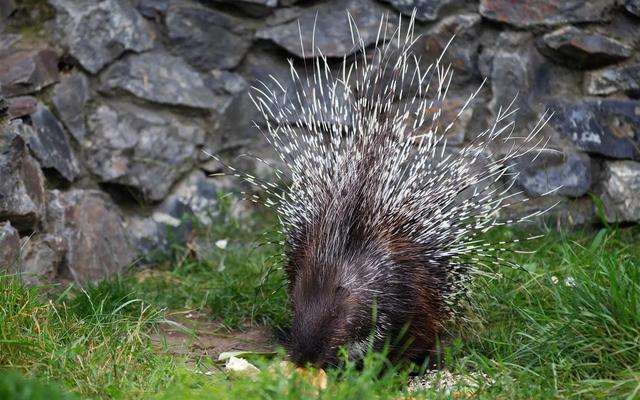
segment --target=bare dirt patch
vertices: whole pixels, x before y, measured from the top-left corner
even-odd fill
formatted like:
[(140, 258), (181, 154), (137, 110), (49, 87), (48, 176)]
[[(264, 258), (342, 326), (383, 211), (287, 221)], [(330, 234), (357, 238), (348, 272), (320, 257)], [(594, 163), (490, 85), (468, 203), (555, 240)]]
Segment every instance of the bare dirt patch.
[(167, 314), (167, 319), (176, 323), (162, 323), (157, 332), (151, 335), (152, 342), (160, 349), (166, 350), (180, 356), (186, 357), (189, 363), (196, 363), (205, 358), (217, 361), (220, 353), (231, 351), (243, 351), (266, 352), (273, 351), (275, 346), (275, 340), (269, 328), (257, 326), (248, 326), (238, 330), (230, 331), (219, 321), (212, 321), (206, 315), (193, 311), (181, 311)]

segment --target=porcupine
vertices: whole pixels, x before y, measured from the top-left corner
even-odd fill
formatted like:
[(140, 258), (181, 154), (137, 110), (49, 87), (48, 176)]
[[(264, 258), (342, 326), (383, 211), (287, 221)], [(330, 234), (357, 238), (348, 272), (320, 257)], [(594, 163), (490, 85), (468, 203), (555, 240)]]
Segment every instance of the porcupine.
[[(496, 185), (501, 181), (514, 182), (514, 165), (518, 159), (540, 148), (543, 141), (537, 136), (546, 116), (523, 138), (513, 135), (512, 105), (498, 111), (492, 124), (455, 153), (447, 152), (445, 134), (455, 126), (455, 121), (441, 121), (440, 105), (444, 101), (453, 73), (450, 67), (441, 65), (441, 57), (425, 69), (411, 50), (416, 41), (412, 17), (404, 33), (400, 22), (388, 32), (389, 21), (383, 16), (374, 46), (368, 51), (352, 19), (348, 16), (355, 53), (344, 57), (339, 73), (333, 74), (327, 59), (312, 43), (313, 72), (301, 77), (290, 60), (291, 75), (298, 88), (291, 93), (276, 81), (278, 90), (266, 84), (253, 88), (252, 100), (264, 118), (264, 125), (258, 126), (287, 168), (276, 172), (287, 183), (283, 192), (277, 183), (266, 183), (251, 175), (233, 172), (265, 190), (270, 197), (263, 203), (276, 209), (284, 236), (284, 263), (292, 309), (292, 323), (286, 346), (295, 364), (334, 365), (338, 362), (338, 349), (344, 347), (351, 358), (361, 359), (368, 349), (380, 350), (404, 330), (407, 341), (390, 350), (418, 363), (431, 354), (444, 324), (456, 314), (458, 299), (464, 295), (472, 276), (488, 263), (510, 263), (493, 254), (506, 244), (484, 243), (478, 235), (498, 225), (518, 222), (537, 213), (515, 220), (497, 220), (497, 213), (513, 199), (512, 184)], [(499, 140), (513, 143), (506, 152), (489, 156), (491, 143)], [(458, 113), (458, 118), (479, 94), (480, 87)]]

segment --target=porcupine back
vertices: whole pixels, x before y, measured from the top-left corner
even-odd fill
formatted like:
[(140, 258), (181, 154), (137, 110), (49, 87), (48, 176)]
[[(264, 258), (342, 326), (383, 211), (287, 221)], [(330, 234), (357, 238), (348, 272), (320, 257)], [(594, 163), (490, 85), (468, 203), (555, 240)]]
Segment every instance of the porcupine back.
[[(405, 337), (410, 341), (391, 349), (418, 362), (431, 352), (443, 323), (456, 314), (455, 306), (472, 276), (489, 263), (509, 264), (495, 255), (506, 243), (484, 243), (478, 235), (498, 225), (518, 222), (539, 213), (515, 220), (497, 221), (499, 209), (512, 204), (513, 167), (519, 158), (544, 147), (543, 139), (537, 136), (546, 116), (525, 137), (514, 137), (511, 105), (499, 111), (489, 129), (475, 134), (470, 142), (454, 152), (448, 150), (444, 135), (455, 126), (455, 121), (442, 121), (440, 107), (444, 100), (454, 72), (439, 59), (427, 66), (411, 50), (417, 39), (413, 33), (413, 17), (403, 31), (401, 18), (396, 25), (382, 17), (376, 44), (368, 52), (349, 16), (355, 53), (345, 58), (339, 71), (334, 74), (328, 61), (312, 43), (313, 63), (302, 77), (291, 63), (291, 76), (297, 87), (291, 92), (275, 80), (278, 90), (267, 84), (254, 88), (252, 99), (265, 119), (261, 130), (287, 168), (277, 173), (287, 183), (284, 192), (277, 183), (262, 183), (249, 174), (241, 177), (263, 188), (270, 195), (265, 204), (277, 209), (285, 239), (285, 269), (288, 277), (293, 316), (288, 348), (295, 363), (336, 364), (338, 347), (345, 346), (351, 357), (362, 357), (372, 340), (374, 349), (379, 349), (408, 327)], [(491, 143), (501, 141), (507, 150), (499, 154), (490, 152)], [(458, 113), (458, 118), (475, 99), (480, 87)]]

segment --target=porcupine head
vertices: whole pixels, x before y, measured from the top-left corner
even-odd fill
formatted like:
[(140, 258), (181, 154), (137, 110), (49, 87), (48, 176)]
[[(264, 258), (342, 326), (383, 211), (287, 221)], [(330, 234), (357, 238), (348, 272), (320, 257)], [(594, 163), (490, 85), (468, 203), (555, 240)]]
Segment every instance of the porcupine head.
[[(413, 17), (403, 28), (402, 21), (392, 22), (383, 16), (375, 42), (363, 40), (350, 16), (346, 15), (353, 38), (353, 52), (338, 69), (332, 69), (322, 51), (306, 41), (313, 60), (302, 72), (290, 61), (293, 85), (269, 82), (253, 89), (252, 100), (265, 118), (261, 130), (286, 167), (276, 172), (286, 183), (284, 192), (278, 184), (258, 182), (252, 175), (242, 177), (263, 188), (270, 196), (265, 205), (276, 208), (285, 240), (285, 264), (292, 308), (292, 324), (287, 345), (292, 359), (296, 364), (335, 365), (339, 360), (339, 348), (345, 348), (350, 358), (361, 358), (369, 348), (379, 350), (390, 344), (391, 351), (418, 362), (431, 353), (443, 324), (455, 314), (457, 299), (464, 295), (468, 280), (483, 264), (501, 262), (491, 254), (501, 246), (481, 242), (476, 235), (498, 225), (519, 220), (498, 221), (495, 217), (511, 196), (511, 185), (498, 185), (512, 174), (512, 165), (525, 155), (542, 147), (538, 135), (547, 115), (526, 135), (513, 136), (512, 108), (501, 108), (486, 131), (475, 133), (472, 141), (456, 149), (449, 149), (444, 138), (459, 117), (475, 99), (479, 90), (472, 94), (453, 120), (444, 121), (440, 109), (452, 78), (452, 69), (437, 59), (428, 64), (414, 55)], [(514, 143), (506, 152), (491, 154), (490, 145), (497, 140)], [(404, 331), (403, 340), (395, 340)]]

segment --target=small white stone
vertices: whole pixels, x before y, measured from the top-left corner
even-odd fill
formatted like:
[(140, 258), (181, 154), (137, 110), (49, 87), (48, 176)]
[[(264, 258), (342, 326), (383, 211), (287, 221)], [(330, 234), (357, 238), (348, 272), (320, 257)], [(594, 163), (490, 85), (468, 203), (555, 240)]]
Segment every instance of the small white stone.
[(228, 371), (234, 375), (239, 376), (249, 377), (257, 375), (261, 371), (256, 367), (247, 361), (247, 360), (233, 356), (231, 356), (227, 361), (225, 367)]

